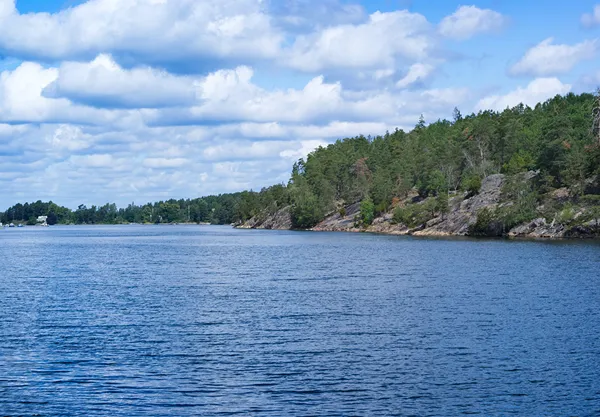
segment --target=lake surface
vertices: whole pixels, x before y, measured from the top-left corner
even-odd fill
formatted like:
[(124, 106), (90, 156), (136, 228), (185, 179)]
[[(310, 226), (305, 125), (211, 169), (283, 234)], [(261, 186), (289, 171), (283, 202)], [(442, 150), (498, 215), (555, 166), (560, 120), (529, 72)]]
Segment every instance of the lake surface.
[(600, 416), (600, 245), (596, 242), (535, 242), (439, 240), (357, 234), (254, 231), (208, 226), (102, 226), (0, 229), (0, 416), (187, 416), (240, 415), (295, 416), (307, 415), (356, 416), (543, 415)]

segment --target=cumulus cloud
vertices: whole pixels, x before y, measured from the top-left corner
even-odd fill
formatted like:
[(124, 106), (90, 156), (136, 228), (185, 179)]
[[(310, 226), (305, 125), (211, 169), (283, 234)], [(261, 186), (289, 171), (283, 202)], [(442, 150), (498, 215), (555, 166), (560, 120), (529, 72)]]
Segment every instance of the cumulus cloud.
[(460, 6), (453, 14), (446, 17), (440, 22), (438, 30), (442, 36), (458, 40), (465, 40), (470, 38), (477, 34), (484, 33), (496, 32), (502, 29), (507, 23), (507, 18), (500, 13), (490, 9), (481, 9), (475, 6)]
[(538, 78), (529, 83), (526, 88), (520, 87), (505, 95), (494, 95), (486, 97), (480, 100), (476, 107), (477, 110), (485, 110), (489, 109), (499, 111), (501, 111), (507, 108), (511, 108), (521, 103), (525, 105), (532, 106), (538, 103), (546, 100), (557, 95), (564, 95), (571, 90), (571, 84), (563, 84), (558, 78)]
[(55, 80), (43, 89), (43, 96), (50, 98), (65, 98), (75, 103), (105, 108), (154, 108), (191, 105), (196, 99), (195, 79), (189, 77), (175, 76), (161, 70), (157, 70), (146, 66), (125, 70), (114, 61), (111, 56), (102, 54), (90, 63), (70, 62), (63, 63), (58, 69)]
[[(67, 97), (83, 102), (107, 100), (107, 106), (136, 107), (144, 98), (122, 102), (112, 98), (111, 91), (127, 81), (118, 69), (136, 67), (137, 85), (158, 78), (166, 84), (169, 77), (149, 67), (166, 69), (172, 73), (196, 74), (244, 65), (266, 63), (309, 73), (360, 78), (375, 83), (393, 74), (397, 68), (421, 62), (439, 52), (436, 31), (423, 15), (403, 10), (367, 15), (361, 5), (341, 0), (285, 0), (277, 1), (255, 0), (120, 0), (90, 0), (53, 14), (43, 13), (20, 14), (15, 7), (15, 0), (0, 0), (0, 54), (24, 60), (48, 63), (63, 62), (60, 80), (45, 92), (50, 97)], [(77, 87), (86, 79), (96, 80), (103, 88), (110, 77), (116, 85), (108, 88), (105, 94), (80, 97), (76, 94)], [(96, 57), (101, 59), (86, 68), (73, 62), (90, 61)], [(163, 97), (169, 106), (177, 97)], [(151, 100), (159, 98), (146, 93), (147, 98)]]
[(348, 68), (361, 69), (369, 68), (377, 70), (393, 68), (399, 60), (413, 62), (426, 58), (435, 45), (435, 40), (432, 34), (431, 25), (423, 15), (406, 11), (397, 11), (387, 13), (377, 12), (371, 14), (366, 22), (356, 25), (347, 24), (328, 27), (313, 34), (299, 36), (284, 56), (284, 64), (296, 69), (313, 72), (322, 70), (326, 68)]
[(42, 92), (44, 88), (56, 80), (58, 76), (58, 70), (54, 68), (45, 68), (36, 63), (25, 62), (12, 71), (5, 71), (0, 74), (0, 121), (15, 123), (31, 123), (44, 122), (67, 123), (98, 124), (109, 124), (115, 122), (120, 116), (125, 117), (125, 114), (119, 114), (106, 110), (74, 105), (68, 99), (50, 99), (42, 96)]
[(234, 70), (224, 70), (211, 74), (197, 84), (200, 98), (198, 105), (183, 109), (174, 109), (152, 110), (144, 112), (145, 121), (150, 125), (183, 125), (208, 123), (212, 121), (229, 122), (252, 122), (265, 123), (272, 122), (321, 124), (329, 120), (378, 121), (396, 122), (402, 113), (420, 111), (423, 107), (435, 112), (462, 100), (466, 97), (466, 89), (439, 89), (414, 92), (406, 91), (399, 94), (384, 90), (362, 91), (345, 91), (340, 83), (327, 83), (322, 76), (315, 77), (301, 89), (273, 90), (265, 90), (252, 82), (253, 70), (247, 67), (241, 67)]
[(587, 13), (583, 15), (582, 16), (581, 21), (584, 27), (590, 28), (593, 27), (600, 25), (600, 4), (596, 5), (591, 13)]
[(264, 10), (262, 0), (180, 0), (176, 1), (158, 0), (90, 0), (79, 5), (53, 14), (42, 13), (20, 14), (15, 7), (15, 0), (0, 0), (0, 49), (4, 54), (27, 59), (35, 58), (49, 61), (73, 59), (89, 59), (101, 53), (109, 53), (147, 63), (179, 63), (208, 58), (225, 59), (232, 57), (252, 59), (276, 57), (284, 36), (271, 25), (271, 18)]
[(595, 56), (598, 48), (598, 44), (597, 40), (587, 40), (574, 45), (558, 44), (554, 44), (554, 38), (548, 38), (526, 52), (524, 56), (521, 60), (511, 67), (509, 71), (511, 75), (519, 75), (542, 76), (565, 74), (570, 71), (580, 62), (584, 60), (591, 59)]

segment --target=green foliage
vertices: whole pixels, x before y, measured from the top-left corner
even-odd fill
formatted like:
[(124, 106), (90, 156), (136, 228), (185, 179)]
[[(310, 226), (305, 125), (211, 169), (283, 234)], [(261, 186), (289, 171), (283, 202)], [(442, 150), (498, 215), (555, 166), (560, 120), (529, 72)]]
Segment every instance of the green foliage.
[(495, 210), (486, 207), (478, 212), (476, 222), (469, 227), (468, 233), (470, 236), (483, 237), (491, 237), (500, 236), (502, 232), (501, 220), (500, 222), (498, 214)]
[(394, 210), (393, 217), (394, 223), (403, 224), (411, 228), (413, 228), (425, 223), (435, 217), (436, 203), (436, 199), (430, 199), (422, 203), (416, 204), (409, 204), (403, 207), (399, 206)]
[(392, 221), (396, 224), (403, 224), (409, 226), (411, 226), (413, 216), (411, 210), (407, 207), (398, 206), (394, 209)]
[(461, 186), (463, 190), (472, 195), (478, 194), (481, 188), (482, 182), (481, 178), (478, 174), (470, 174), (466, 175), (463, 179)]
[(381, 202), (375, 206), (375, 214), (378, 215), (385, 213), (389, 209), (390, 205), (387, 201), (383, 201)]
[(54, 225), (56, 225), (58, 222), (58, 217), (54, 212), (50, 212), (47, 217), (46, 223), (51, 226)]
[(345, 207), (341, 207), (338, 211), (339, 215), (343, 218), (346, 217), (347, 213), (346, 209)]
[(575, 216), (576, 212), (575, 209), (571, 203), (567, 203), (564, 208), (557, 213), (556, 217), (556, 221), (561, 224), (568, 225), (569, 225), (575, 220)]
[(367, 226), (372, 224), (375, 216), (375, 208), (374, 204), (369, 197), (361, 202), (360, 207), (360, 217), (363, 225)]
[(537, 210), (539, 195), (535, 187), (534, 181), (530, 180), (525, 180), (522, 175), (516, 175), (511, 177), (508, 177), (502, 189), (502, 199), (511, 203), (502, 208), (499, 212), (500, 218), (504, 229), (508, 230), (517, 225), (523, 223), (533, 220), (538, 215)]
[(298, 181), (293, 187), (293, 203), (291, 211), (291, 218), (293, 227), (299, 229), (307, 229), (315, 226), (325, 216), (320, 202), (316, 195), (312, 192), (306, 183), (302, 181)]
[(447, 191), (448, 190), (448, 186), (445, 175), (439, 170), (433, 170), (418, 181), (417, 187), (421, 196), (425, 197), (430, 196), (434, 196)]
[(508, 174), (515, 174), (533, 169), (535, 166), (535, 161), (529, 152), (524, 150), (520, 150), (520, 151), (514, 154), (509, 161), (509, 162), (504, 165), (504, 171)]
[(450, 211), (448, 193), (446, 192), (442, 192), (436, 197), (435, 204), (435, 211), (439, 213), (443, 216), (444, 216)]

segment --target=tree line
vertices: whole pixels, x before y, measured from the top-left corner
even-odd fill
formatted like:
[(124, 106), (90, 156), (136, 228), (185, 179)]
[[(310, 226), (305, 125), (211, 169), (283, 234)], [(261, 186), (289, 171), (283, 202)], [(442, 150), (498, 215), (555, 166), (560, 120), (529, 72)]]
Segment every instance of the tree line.
[(514, 174), (533, 170), (539, 172), (536, 192), (543, 193), (566, 186), (574, 193), (589, 194), (588, 185), (600, 176), (600, 132), (597, 125), (599, 95), (570, 93), (564, 96), (557, 96), (532, 108), (522, 104), (502, 111), (482, 111), (465, 116), (455, 108), (452, 120), (438, 120), (428, 124), (422, 117), (409, 133), (399, 129), (374, 137), (361, 135), (339, 140), (328, 146), (319, 148), (294, 164), (288, 184), (279, 184), (260, 190), (182, 200), (171, 200), (119, 208), (112, 204), (96, 207), (80, 206), (75, 210), (40, 201), (29, 204), (18, 204), (5, 211), (0, 217), (2, 222), (34, 222), (38, 215), (47, 215), (57, 223), (89, 224), (203, 222), (225, 224), (245, 221), (255, 216), (265, 216), (290, 205), (293, 225), (298, 228), (311, 228), (329, 214), (357, 202), (362, 202), (361, 215), (367, 223), (376, 215), (387, 211), (400, 199), (415, 191), (423, 198), (438, 197), (431, 209), (443, 211), (448, 195), (461, 190), (476, 194), (484, 177), (495, 173)]

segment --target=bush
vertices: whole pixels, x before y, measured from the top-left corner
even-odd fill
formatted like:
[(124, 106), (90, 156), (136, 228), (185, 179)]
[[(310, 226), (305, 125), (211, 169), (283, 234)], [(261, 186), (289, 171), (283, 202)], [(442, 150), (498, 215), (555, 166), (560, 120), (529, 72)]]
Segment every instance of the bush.
[(486, 207), (479, 211), (477, 215), (477, 219), (475, 223), (469, 227), (468, 233), (470, 236), (485, 237), (492, 237), (501, 236), (503, 231), (502, 223), (498, 218), (496, 211)]
[(412, 228), (425, 223), (435, 216), (435, 200), (431, 199), (421, 204), (413, 204), (402, 207), (397, 207), (394, 211), (393, 218), (393, 222), (397, 224), (403, 224), (411, 228)]
[(435, 204), (435, 210), (442, 215), (442, 217), (449, 212), (450, 208), (449, 207), (449, 200), (447, 192), (442, 192), (436, 197)]
[(346, 209), (345, 207), (341, 207), (338, 212), (341, 217), (346, 217), (347, 213)]
[(375, 207), (371, 199), (367, 198), (361, 202), (360, 207), (360, 219), (363, 225), (367, 226), (372, 224), (375, 216)]
[(561, 224), (568, 225), (572, 222), (574, 221), (575, 213), (576, 215), (575, 210), (571, 204), (567, 203), (561, 211), (557, 213), (556, 220), (557, 222)]
[(375, 214), (378, 215), (385, 213), (389, 209), (389, 205), (388, 202), (384, 201), (381, 202), (375, 206)]
[(461, 186), (463, 190), (467, 191), (470, 195), (474, 195), (478, 194), (481, 188), (482, 184), (482, 180), (477, 174), (471, 174), (463, 178)]
[(393, 219), (392, 219), (394, 223), (399, 224), (410, 225), (410, 224), (412, 220), (412, 212), (410, 208), (411, 207), (403, 207), (399, 206), (395, 208), (393, 215)]

